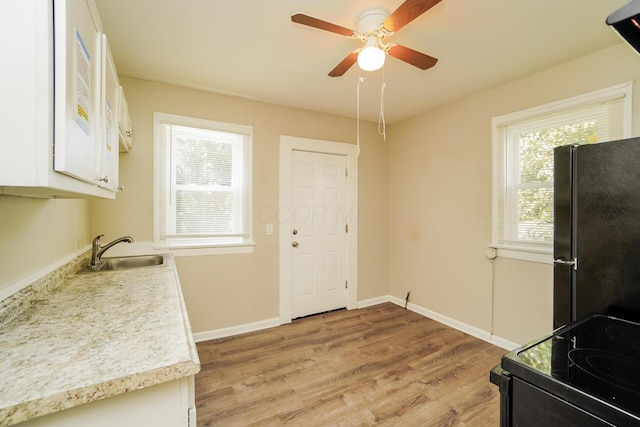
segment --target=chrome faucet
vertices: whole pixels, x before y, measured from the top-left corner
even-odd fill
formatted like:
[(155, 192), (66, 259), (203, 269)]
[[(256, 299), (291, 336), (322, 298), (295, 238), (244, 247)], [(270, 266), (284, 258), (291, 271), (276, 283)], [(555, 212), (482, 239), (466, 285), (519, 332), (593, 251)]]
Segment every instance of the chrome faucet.
[(133, 243), (134, 239), (132, 237), (128, 236), (121, 237), (116, 239), (109, 243), (103, 246), (100, 245), (100, 238), (105, 235), (98, 235), (93, 239), (92, 246), (92, 251), (90, 268), (93, 270), (97, 270), (100, 266), (98, 264), (104, 252), (113, 246), (121, 242)]

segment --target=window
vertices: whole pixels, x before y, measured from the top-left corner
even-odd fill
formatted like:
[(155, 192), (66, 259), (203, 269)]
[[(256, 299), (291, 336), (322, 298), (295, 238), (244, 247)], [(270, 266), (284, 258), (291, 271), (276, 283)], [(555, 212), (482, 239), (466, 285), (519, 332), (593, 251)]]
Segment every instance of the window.
[(594, 143), (631, 137), (631, 82), (603, 90), (493, 119), (493, 173), (494, 177), (493, 202), (493, 244), (502, 256), (546, 262), (550, 262), (553, 249), (553, 149), (561, 145)]
[(175, 249), (186, 249), (216, 247), (236, 247), (253, 245), (251, 228), (252, 132), (251, 127), (158, 113), (154, 113), (154, 238), (156, 247)]

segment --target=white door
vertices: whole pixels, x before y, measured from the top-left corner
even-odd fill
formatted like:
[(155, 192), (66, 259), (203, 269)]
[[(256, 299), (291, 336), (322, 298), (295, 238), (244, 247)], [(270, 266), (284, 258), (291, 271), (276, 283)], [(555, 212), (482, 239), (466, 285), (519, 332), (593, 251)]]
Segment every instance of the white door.
[(303, 316), (346, 307), (346, 267), (347, 263), (345, 207), (346, 203), (346, 156), (294, 150), (292, 154), (291, 258), (292, 319)]

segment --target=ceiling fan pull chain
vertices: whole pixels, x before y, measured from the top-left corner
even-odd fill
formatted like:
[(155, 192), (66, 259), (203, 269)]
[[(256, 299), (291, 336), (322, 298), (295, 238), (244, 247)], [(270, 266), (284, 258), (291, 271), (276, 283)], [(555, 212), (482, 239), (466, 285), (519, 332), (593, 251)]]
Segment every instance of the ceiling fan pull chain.
[(360, 85), (363, 80), (364, 82), (364, 78), (361, 76), (358, 77), (357, 86), (357, 98), (356, 102), (357, 108), (357, 135), (356, 137), (357, 147), (356, 154), (358, 158), (360, 154)]
[(383, 136), (384, 143), (386, 141), (386, 124), (384, 114), (384, 93), (386, 88), (386, 84), (384, 80), (384, 68), (383, 71), (383, 81), (381, 85), (380, 108), (380, 112), (378, 126), (378, 133)]

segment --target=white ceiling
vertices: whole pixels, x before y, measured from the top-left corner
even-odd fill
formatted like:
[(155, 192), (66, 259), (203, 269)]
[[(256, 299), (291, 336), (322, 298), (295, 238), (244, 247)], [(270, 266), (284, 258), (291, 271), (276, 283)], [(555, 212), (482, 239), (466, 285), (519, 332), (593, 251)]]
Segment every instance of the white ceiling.
[(621, 42), (620, 38), (605, 23), (606, 16), (625, 4), (625, 0), (444, 0), (384, 41), (394, 42), (438, 58), (439, 62), (431, 69), (423, 71), (389, 56), (382, 71), (364, 73), (355, 65), (341, 77), (331, 78), (326, 74), (360, 44), (358, 40), (290, 22), (291, 14), (302, 13), (355, 30), (355, 17), (368, 8), (379, 7), (394, 11), (404, 0), (96, 0), (119, 74), (149, 80), (169, 83), (252, 99), (272, 104), (352, 117), (356, 117), (356, 88), (359, 75), (366, 77), (361, 86), (361, 118), (378, 121), (382, 76), (386, 82), (385, 113), (387, 124), (404, 119), (433, 107), (553, 66)]

